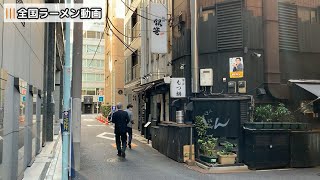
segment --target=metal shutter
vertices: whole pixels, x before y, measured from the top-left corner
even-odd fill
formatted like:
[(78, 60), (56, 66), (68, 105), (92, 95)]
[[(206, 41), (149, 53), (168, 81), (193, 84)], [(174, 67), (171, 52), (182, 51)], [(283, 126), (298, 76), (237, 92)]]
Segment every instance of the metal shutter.
[(217, 40), (217, 44), (218, 50), (225, 50), (242, 48), (243, 46), (243, 37), (242, 16), (242, 2), (240, 1), (231, 1), (233, 2), (223, 3), (217, 4), (217, 35), (218, 39)]
[(297, 15), (297, 6), (280, 3), (279, 3), (278, 9), (279, 17), (279, 45), (280, 49), (284, 50), (299, 51), (298, 38)]

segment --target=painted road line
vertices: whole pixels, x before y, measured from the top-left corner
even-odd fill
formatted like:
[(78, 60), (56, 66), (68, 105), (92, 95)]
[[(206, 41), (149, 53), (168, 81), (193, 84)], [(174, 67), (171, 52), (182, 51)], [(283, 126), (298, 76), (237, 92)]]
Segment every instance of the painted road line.
[[(104, 132), (100, 134), (95, 137), (106, 139), (115, 141), (113, 140), (115, 140), (114, 133), (113, 133)], [(107, 137), (110, 136), (111, 135), (113, 137)], [(104, 136), (107, 135), (108, 135), (108, 136)]]
[(86, 126), (93, 127), (97, 127), (106, 126), (104, 125), (88, 125)]

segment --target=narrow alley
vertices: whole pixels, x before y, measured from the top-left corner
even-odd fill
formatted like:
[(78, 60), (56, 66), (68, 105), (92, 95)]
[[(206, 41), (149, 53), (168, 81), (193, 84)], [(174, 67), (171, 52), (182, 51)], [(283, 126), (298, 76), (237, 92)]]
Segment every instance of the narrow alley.
[(179, 163), (176, 162), (159, 153), (143, 141), (138, 141), (143, 138), (136, 133), (134, 136), (133, 149), (127, 149), (127, 155), (126, 159), (117, 157), (113, 132), (112, 125), (106, 126), (95, 119), (95, 115), (82, 115), (81, 136), (82, 137), (81, 150), (81, 170), (76, 175), (75, 180), (93, 180), (97, 179), (116, 180), (163, 180), (190, 180), (194, 179), (213, 180), (237, 180), (241, 179), (246, 180), (261, 180), (266, 179), (297, 180), (301, 179), (306, 180), (318, 180), (320, 176), (317, 175), (320, 173), (320, 168), (304, 169), (292, 169), (265, 171), (250, 171), (242, 173), (216, 174), (204, 174), (188, 168), (185, 164)]

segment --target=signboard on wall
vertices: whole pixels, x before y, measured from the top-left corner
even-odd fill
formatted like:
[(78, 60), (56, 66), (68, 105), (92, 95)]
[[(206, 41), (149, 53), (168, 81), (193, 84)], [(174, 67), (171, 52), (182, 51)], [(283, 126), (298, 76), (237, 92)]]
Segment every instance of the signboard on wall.
[(151, 35), (151, 52), (153, 53), (164, 54), (168, 52), (167, 43), (168, 43), (167, 30), (167, 23), (168, 25), (167, 18), (167, 10), (165, 6), (159, 3), (151, 3), (150, 1), (150, 8), (149, 19), (151, 19), (150, 25)]
[(186, 96), (186, 87), (185, 78), (171, 78), (170, 89), (170, 94), (171, 98), (185, 98)]
[(229, 66), (230, 78), (243, 78), (244, 73), (244, 69), (243, 58), (241, 57), (231, 57), (233, 58), (229, 58)]

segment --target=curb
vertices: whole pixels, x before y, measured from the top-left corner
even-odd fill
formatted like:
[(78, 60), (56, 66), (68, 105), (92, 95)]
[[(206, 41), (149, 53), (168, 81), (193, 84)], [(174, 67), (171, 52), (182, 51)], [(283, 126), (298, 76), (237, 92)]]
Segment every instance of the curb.
[(44, 169), (43, 169), (39, 178), (41, 180), (45, 180), (47, 177), (47, 175), (49, 171), (49, 169), (53, 161), (57, 150), (57, 146), (59, 142), (59, 141), (61, 138), (61, 133), (59, 132), (58, 138), (56, 140), (52, 150), (50, 154), (52, 154), (53, 155), (50, 162), (46, 162)]

